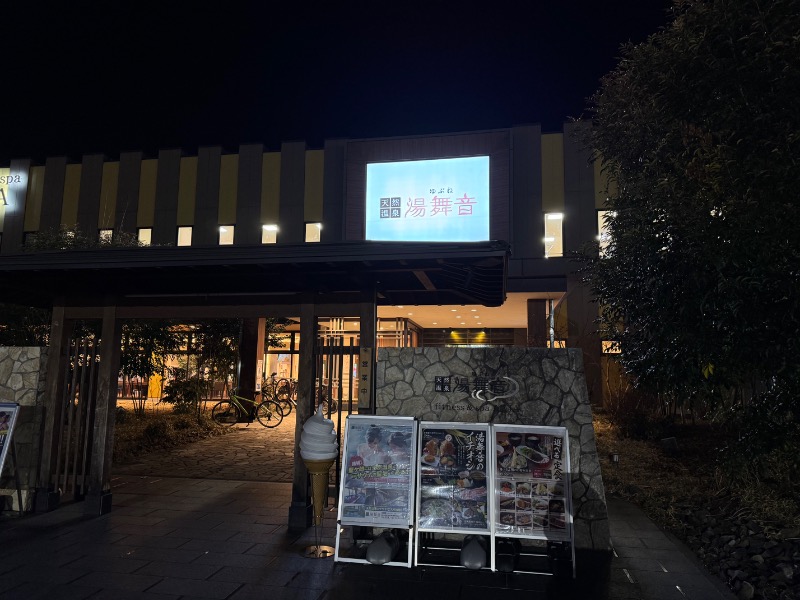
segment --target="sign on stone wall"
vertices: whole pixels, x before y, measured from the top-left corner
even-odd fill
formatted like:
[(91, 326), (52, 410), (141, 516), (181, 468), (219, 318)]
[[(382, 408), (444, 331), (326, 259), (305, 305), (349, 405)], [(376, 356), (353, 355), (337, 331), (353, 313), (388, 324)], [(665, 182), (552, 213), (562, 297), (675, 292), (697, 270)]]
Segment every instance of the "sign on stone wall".
[(608, 550), (610, 541), (605, 495), (596, 447), (581, 351), (576, 349), (544, 349), (516, 347), (472, 348), (379, 348), (375, 372), (375, 402), (377, 415), (412, 416), (424, 421), (443, 422), (464, 422), (565, 427), (569, 440), (569, 465), (564, 465), (571, 483), (575, 545), (580, 549)]

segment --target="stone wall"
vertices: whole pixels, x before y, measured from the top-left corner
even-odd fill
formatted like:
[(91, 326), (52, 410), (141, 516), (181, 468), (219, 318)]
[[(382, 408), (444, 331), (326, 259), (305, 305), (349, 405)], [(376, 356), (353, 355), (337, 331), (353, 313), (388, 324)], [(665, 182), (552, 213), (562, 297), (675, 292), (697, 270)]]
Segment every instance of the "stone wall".
[[(48, 349), (37, 347), (0, 347), (0, 402), (10, 402), (19, 403), (20, 407), (11, 442), (15, 447), (22, 498), (23, 509), (27, 511), (31, 510), (40, 456), (42, 423)], [(18, 511), (19, 506), (17, 497), (12, 458), (9, 450), (0, 482), (0, 509)]]
[[(569, 443), (575, 542), (576, 549), (607, 551), (610, 546), (607, 508), (595, 441), (591, 411), (583, 367), (582, 352), (577, 349), (539, 349), (515, 347), (491, 348), (379, 348), (376, 366), (376, 411), (378, 415), (414, 416), (421, 420), (515, 424), (565, 427), (569, 435)], [(507, 390), (494, 390), (501, 393), (497, 397), (490, 391), (475, 397), (467, 390), (459, 390), (454, 378), (486, 381), (513, 382)], [(451, 391), (440, 391), (446, 379)]]

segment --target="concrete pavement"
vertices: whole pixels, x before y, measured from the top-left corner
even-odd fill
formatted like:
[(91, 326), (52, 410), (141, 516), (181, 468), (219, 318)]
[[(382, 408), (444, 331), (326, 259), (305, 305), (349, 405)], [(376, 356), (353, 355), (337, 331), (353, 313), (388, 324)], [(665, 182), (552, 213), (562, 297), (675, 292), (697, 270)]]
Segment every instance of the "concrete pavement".
[(407, 568), (335, 563), (332, 558), (306, 558), (305, 549), (316, 543), (335, 544), (335, 512), (329, 510), (322, 528), (292, 533), (287, 526), (291, 489), (294, 418), (290, 417), (277, 429), (266, 429), (254, 424), (230, 435), (201, 441), (165, 455), (151, 456), (114, 468), (112, 512), (97, 518), (84, 518), (80, 503), (63, 506), (50, 513), (22, 517), (6, 516), (0, 521), (0, 598), (9, 600), (62, 599), (218, 599), (243, 600), (253, 598), (285, 599), (426, 598), (467, 600), (501, 595), (505, 599), (563, 599), (712, 600), (735, 598), (720, 582), (706, 573), (680, 541), (659, 529), (634, 506), (621, 500), (609, 499), (613, 552), (604, 559), (578, 555), (576, 580), (532, 575), (477, 572), (448, 568)]

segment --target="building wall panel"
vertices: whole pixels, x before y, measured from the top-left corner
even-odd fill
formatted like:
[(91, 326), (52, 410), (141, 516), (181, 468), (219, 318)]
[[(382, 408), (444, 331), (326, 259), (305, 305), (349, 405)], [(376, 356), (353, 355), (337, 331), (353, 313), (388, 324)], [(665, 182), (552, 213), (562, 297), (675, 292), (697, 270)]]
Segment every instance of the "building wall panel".
[(192, 246), (212, 246), (218, 244), (219, 224), (218, 220), (219, 206), (221, 147), (205, 147), (198, 150), (197, 188), (194, 223), (192, 233)]
[(96, 239), (98, 234), (100, 200), (103, 172), (104, 156), (97, 154), (83, 156), (80, 184), (79, 198), (75, 223), (91, 238)]
[(152, 227), (151, 243), (155, 245), (176, 245), (179, 208), (179, 190), (182, 172), (181, 150), (177, 149), (160, 150), (158, 157), (158, 167), (156, 187), (156, 201), (153, 224), (138, 223), (140, 227)]
[(24, 227), (24, 232), (30, 232), (37, 231), (40, 227), (44, 194), (45, 170), (45, 166), (34, 166), (29, 169), (28, 191), (25, 208)]
[(242, 145), (239, 150), (238, 181), (238, 193), (236, 207), (235, 222), (236, 226), (234, 240), (234, 245), (253, 245), (261, 243), (261, 200), (263, 153), (263, 146), (260, 144)]
[(146, 223), (148, 227), (154, 222), (157, 183), (158, 159), (147, 159), (142, 161), (140, 178), (137, 217), (137, 222)]
[(102, 180), (100, 192), (100, 200), (98, 218), (98, 225), (100, 229), (115, 229), (116, 211), (116, 202), (118, 190), (120, 162), (105, 162), (102, 168)]
[(80, 196), (80, 190), (82, 170), (82, 165), (78, 164), (68, 164), (65, 169), (64, 190), (60, 225), (71, 228), (78, 224), (78, 211)]
[[(180, 168), (178, 200), (177, 223), (178, 226), (193, 226), (195, 219), (195, 211), (198, 183), (197, 179), (198, 175), (198, 157), (186, 157), (181, 159)], [(173, 237), (173, 241), (177, 238)]]
[(115, 209), (114, 227), (116, 231), (135, 234), (138, 224), (139, 191), (141, 172), (142, 152), (127, 152), (120, 155), (119, 168), (119, 176)]
[(305, 229), (304, 216), (306, 149), (306, 142), (290, 142), (282, 144), (281, 150), (280, 195), (279, 222), (280, 229), (278, 239), (278, 243), (292, 244), (303, 243), (305, 239)]

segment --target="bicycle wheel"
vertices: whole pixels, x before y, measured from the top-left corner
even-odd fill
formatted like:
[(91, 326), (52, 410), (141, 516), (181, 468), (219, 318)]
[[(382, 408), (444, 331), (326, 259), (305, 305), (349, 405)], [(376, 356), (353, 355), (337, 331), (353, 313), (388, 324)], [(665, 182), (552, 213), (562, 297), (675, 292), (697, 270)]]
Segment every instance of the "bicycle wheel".
[(273, 428), (279, 425), (283, 419), (283, 414), (280, 406), (277, 402), (270, 400), (265, 400), (258, 404), (256, 408), (256, 418), (264, 427)]
[(273, 399), (280, 405), (283, 416), (288, 416), (291, 412), (293, 408), (293, 403), (291, 397), (291, 385), (288, 379), (285, 378), (278, 381), (275, 385), (275, 394)]
[(280, 410), (283, 417), (285, 417), (291, 414), (294, 405), (290, 400), (286, 399), (282, 400), (276, 400), (274, 401), (278, 406)]
[(228, 400), (222, 400), (214, 405), (211, 412), (212, 419), (220, 424), (231, 425), (238, 423), (241, 417), (241, 413), (238, 407)]

